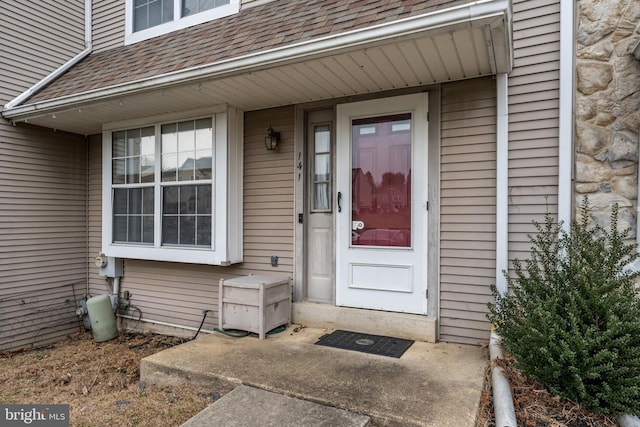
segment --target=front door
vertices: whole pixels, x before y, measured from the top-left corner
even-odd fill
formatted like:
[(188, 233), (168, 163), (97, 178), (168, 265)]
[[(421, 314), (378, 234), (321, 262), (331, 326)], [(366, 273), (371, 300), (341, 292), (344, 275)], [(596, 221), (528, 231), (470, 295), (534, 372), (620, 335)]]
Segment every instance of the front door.
[(336, 277), (336, 304), (344, 306), (402, 312), (425, 314), (427, 305), (426, 295), (427, 199), (427, 93), (417, 94), (339, 105), (337, 109), (337, 162)]

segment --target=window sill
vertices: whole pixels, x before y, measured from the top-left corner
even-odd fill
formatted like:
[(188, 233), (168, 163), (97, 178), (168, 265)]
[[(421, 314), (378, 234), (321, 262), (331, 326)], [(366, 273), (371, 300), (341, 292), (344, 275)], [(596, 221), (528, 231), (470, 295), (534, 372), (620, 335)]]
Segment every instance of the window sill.
[(171, 262), (225, 266), (241, 262), (241, 259), (228, 259), (227, 254), (222, 254), (215, 250), (204, 248), (189, 247), (187, 248), (140, 246), (129, 244), (109, 244), (104, 251), (105, 255), (119, 258)]

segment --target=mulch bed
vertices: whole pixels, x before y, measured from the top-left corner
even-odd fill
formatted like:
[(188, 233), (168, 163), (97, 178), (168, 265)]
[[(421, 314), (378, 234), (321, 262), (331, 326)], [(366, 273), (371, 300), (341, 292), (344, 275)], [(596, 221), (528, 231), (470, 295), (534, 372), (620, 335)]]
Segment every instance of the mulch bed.
[[(510, 383), (514, 402), (514, 407), (518, 426), (527, 427), (616, 427), (617, 425), (614, 419), (592, 412), (581, 407), (577, 404), (566, 399), (553, 395), (542, 385), (525, 377), (520, 371), (513, 366), (513, 359), (508, 355), (503, 359), (499, 359), (493, 362), (503, 368)], [(491, 390), (491, 376), (490, 369), (487, 369), (485, 380), (485, 388), (482, 394), (479, 412), (476, 422), (476, 427), (495, 427), (495, 421)]]

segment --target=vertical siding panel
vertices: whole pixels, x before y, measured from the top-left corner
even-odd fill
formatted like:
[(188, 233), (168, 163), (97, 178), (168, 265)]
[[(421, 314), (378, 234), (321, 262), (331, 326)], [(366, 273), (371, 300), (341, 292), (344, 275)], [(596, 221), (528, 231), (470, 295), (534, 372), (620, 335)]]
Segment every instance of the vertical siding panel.
[(558, 0), (513, 0), (515, 61), (514, 69), (509, 78), (509, 258), (528, 258), (530, 245), (526, 234), (536, 232), (531, 220), (543, 221), (546, 213), (557, 214), (557, 198), (559, 99), (559, 72), (560, 6)]
[[(203, 328), (211, 331), (218, 323), (218, 284), (220, 278), (231, 278), (252, 273), (292, 277), (293, 271), (293, 143), (293, 107), (274, 109), (245, 113), (244, 144), (244, 263), (226, 267), (124, 259), (124, 276), (121, 282), (121, 290), (131, 292), (130, 306), (124, 314), (137, 319), (161, 322), (189, 328), (198, 328), (203, 317), (203, 310), (211, 310), (207, 315)], [(90, 139), (89, 208), (90, 263), (100, 249), (101, 197), (101, 144), (99, 136)], [(282, 139), (278, 152), (267, 152), (264, 146), (264, 135), (269, 125), (281, 133)], [(90, 276), (91, 293), (95, 295), (109, 293), (112, 285), (91, 271)], [(132, 321), (137, 328), (160, 331), (163, 327), (148, 323)], [(272, 267), (269, 260), (272, 255), (279, 256), (279, 267)]]
[(490, 300), (490, 285), (495, 282), (495, 235), (496, 143), (496, 112), (495, 83), (493, 79), (483, 78), (442, 85), (442, 101), (441, 122), (442, 130), (441, 153), (441, 206), (440, 227), (441, 231), (440, 282), (440, 340), (476, 344), (488, 341), (490, 326), (486, 318), (487, 304)]
[(26, 0), (3, 2), (0, 18), (0, 58), (0, 104), (3, 105), (20, 94), (78, 53), (84, 48), (84, 2), (79, 0), (65, 2), (64, 11), (60, 7), (60, 2), (55, 0), (32, 1)]
[(83, 297), (86, 290), (86, 148), (83, 137), (27, 126), (13, 126), (0, 120), (0, 231), (0, 352), (40, 346), (59, 339), (77, 330), (79, 325), (75, 313), (77, 301)]

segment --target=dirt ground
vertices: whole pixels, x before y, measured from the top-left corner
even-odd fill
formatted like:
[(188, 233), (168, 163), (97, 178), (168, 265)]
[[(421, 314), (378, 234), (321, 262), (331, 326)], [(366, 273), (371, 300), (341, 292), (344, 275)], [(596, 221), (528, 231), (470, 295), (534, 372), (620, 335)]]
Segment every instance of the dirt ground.
[(0, 403), (37, 404), (70, 404), (70, 426), (178, 426), (229, 391), (231, 389), (208, 389), (186, 385), (166, 387), (140, 383), (139, 370), (140, 359), (169, 347), (182, 343), (184, 339), (160, 335), (123, 333), (113, 340), (96, 344), (90, 332), (82, 332), (56, 344), (40, 349), (0, 355)]
[[(513, 360), (507, 356), (506, 359), (497, 361), (504, 369), (509, 380), (514, 401), (514, 407), (518, 425), (524, 427), (616, 427), (616, 420), (589, 411), (570, 401), (550, 394), (542, 385), (528, 379), (518, 370), (513, 365)], [(491, 390), (491, 374), (488, 368), (485, 378), (485, 388), (482, 395), (480, 408), (475, 427), (495, 427)]]

